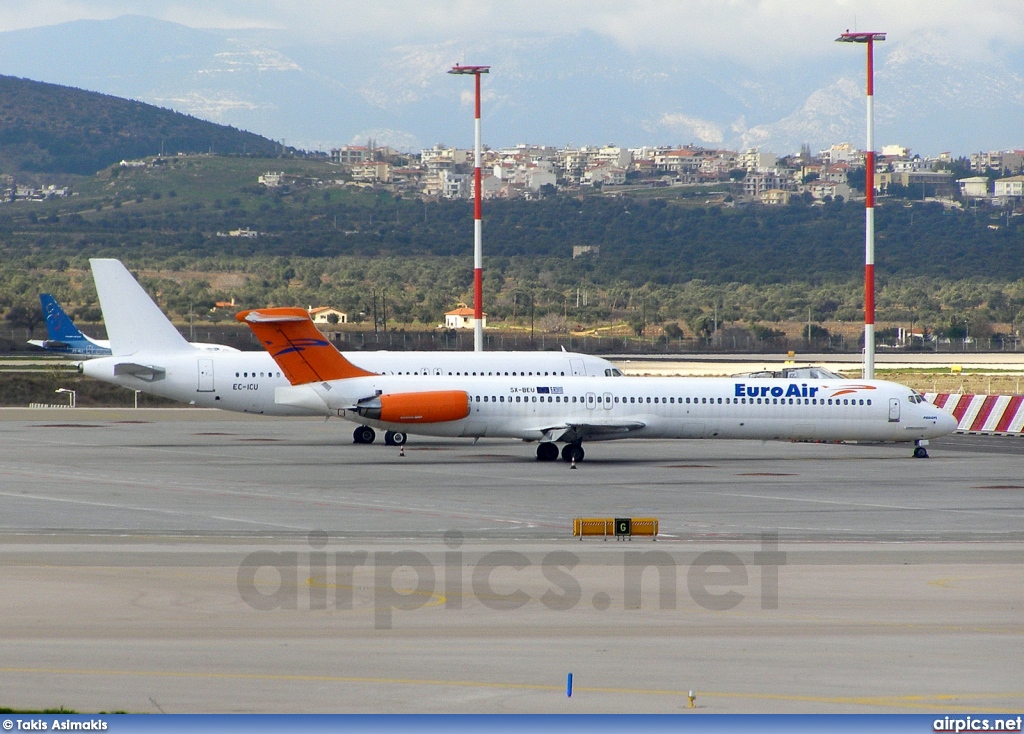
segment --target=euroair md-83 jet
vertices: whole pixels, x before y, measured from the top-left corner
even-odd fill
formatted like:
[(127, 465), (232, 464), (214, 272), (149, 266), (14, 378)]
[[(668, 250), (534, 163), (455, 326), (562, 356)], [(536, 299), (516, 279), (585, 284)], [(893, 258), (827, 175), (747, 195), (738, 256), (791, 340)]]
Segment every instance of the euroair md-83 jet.
[(955, 417), (925, 401), (918, 392), (896, 383), (874, 380), (850, 380), (835, 376), (803, 379), (719, 378), (524, 376), (496, 376), (470, 381), (463, 378), (384, 375), (354, 365), (328, 343), (303, 309), (269, 308), (241, 312), (235, 317), (249, 326), (292, 385), (275, 389), (276, 404), (343, 417), (385, 430), (444, 437), (507, 437), (539, 442), (536, 458), (545, 462), (561, 458), (578, 463), (585, 457), (582, 443), (626, 438), (717, 438), (771, 440), (914, 442), (916, 458), (927, 458), (927, 440), (951, 433), (958, 427)]
[[(91, 266), (113, 356), (91, 359), (79, 365), (85, 375), (113, 384), (197, 406), (269, 415), (319, 415), (322, 411), (274, 402), (274, 388), (290, 385), (269, 354), (263, 350), (246, 352), (227, 348), (211, 352), (208, 345), (189, 345), (122, 263), (113, 259), (92, 259)], [(347, 352), (344, 357), (366, 371), (402, 375), (417, 375), (426, 381), (455, 377), (465, 384), (493, 375), (551, 379), (572, 376), (621, 376), (621, 372), (606, 359), (570, 352), (377, 352)], [(352, 436), (356, 443), (373, 443), (376, 431), (365, 423), (355, 429)], [(386, 444), (404, 444), (406, 432), (388, 429), (384, 437)], [(338, 351), (324, 340), (330, 350)]]

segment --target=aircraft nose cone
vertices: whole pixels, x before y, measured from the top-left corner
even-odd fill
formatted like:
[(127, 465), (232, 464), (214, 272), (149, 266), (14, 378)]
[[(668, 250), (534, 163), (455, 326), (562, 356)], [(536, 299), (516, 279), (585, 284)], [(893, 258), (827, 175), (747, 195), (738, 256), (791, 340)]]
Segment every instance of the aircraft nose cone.
[(945, 411), (942, 411), (940, 421), (940, 425), (946, 433), (951, 433), (957, 430), (958, 426), (958, 421), (953, 415)]

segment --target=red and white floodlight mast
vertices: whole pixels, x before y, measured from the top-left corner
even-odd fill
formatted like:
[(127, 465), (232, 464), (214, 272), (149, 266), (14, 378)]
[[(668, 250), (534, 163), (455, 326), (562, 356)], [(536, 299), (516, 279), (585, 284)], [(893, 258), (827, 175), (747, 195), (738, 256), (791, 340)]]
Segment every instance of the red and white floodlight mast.
[(865, 209), (866, 213), (865, 236), (865, 346), (863, 375), (865, 379), (874, 379), (875, 341), (874, 337), (875, 317), (874, 292), (874, 187), (875, 157), (873, 111), (873, 46), (875, 41), (885, 41), (886, 33), (864, 33), (847, 31), (837, 38), (836, 42), (859, 43), (866, 44), (867, 54), (867, 83), (866, 92), (867, 114), (867, 136), (865, 170)]
[(474, 186), (474, 351), (483, 351), (482, 261), (482, 177), (481, 170), (482, 148), (481, 125), (481, 75), (489, 72), (489, 66), (470, 66), (456, 65), (447, 73), (454, 74), (473, 74), (475, 81), (475, 111)]

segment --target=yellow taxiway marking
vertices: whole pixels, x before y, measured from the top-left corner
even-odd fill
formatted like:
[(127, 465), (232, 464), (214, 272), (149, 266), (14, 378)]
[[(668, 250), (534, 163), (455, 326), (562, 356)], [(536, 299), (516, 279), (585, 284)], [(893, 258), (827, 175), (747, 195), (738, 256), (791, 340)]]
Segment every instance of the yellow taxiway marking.
[[(509, 682), (315, 675), (303, 674), (272, 674), (100, 669), (0, 667), (0, 673), (59, 675), (126, 676), (235, 680), (255, 680), (289, 682), (317, 682), (385, 684), (539, 691), (565, 691), (564, 685), (553, 685)], [(905, 708), (931, 710), (941, 704), (943, 711), (974, 711), (980, 702), (991, 700), (1019, 701), (1024, 696), (1024, 692), (842, 697), (783, 694), (698, 691), (697, 698), (745, 699)], [(685, 700), (689, 691), (681, 690), (576, 686), (573, 693), (591, 693), (670, 696)], [(1020, 708), (1000, 710), (986, 707), (986, 711), (993, 713), (1016, 713)], [(964, 702), (959, 707), (952, 702)]]

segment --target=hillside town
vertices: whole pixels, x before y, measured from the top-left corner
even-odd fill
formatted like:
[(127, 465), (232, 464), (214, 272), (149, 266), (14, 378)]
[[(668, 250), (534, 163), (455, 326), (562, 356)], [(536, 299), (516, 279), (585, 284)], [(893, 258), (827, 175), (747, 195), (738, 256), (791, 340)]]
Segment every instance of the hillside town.
[[(556, 148), (551, 146), (523, 144), (501, 149), (485, 149), (482, 162), (481, 196), (485, 199), (537, 199), (556, 192), (625, 192), (638, 189), (718, 186), (725, 203), (787, 204), (795, 196), (810, 203), (863, 197), (865, 152), (845, 141), (813, 154), (806, 144), (798, 154), (781, 156), (760, 148), (737, 151), (694, 146), (625, 148), (612, 145)], [(1024, 150), (982, 152), (955, 158), (949, 152), (924, 157), (901, 145), (886, 145), (876, 157), (875, 190), (879, 196), (936, 200), (950, 206), (986, 203), (999, 206), (1018, 204), (1024, 195)], [(329, 184), (377, 188), (428, 199), (468, 199), (474, 196), (473, 151), (438, 144), (417, 154), (371, 145), (333, 148), (326, 157), (340, 168), (337, 181), (314, 181), (271, 171), (259, 177), (259, 183), (269, 189), (296, 188)]]

